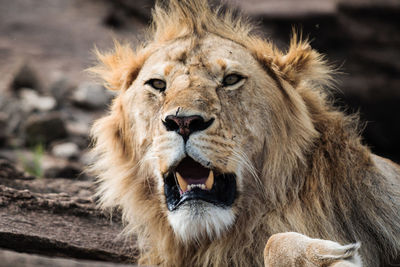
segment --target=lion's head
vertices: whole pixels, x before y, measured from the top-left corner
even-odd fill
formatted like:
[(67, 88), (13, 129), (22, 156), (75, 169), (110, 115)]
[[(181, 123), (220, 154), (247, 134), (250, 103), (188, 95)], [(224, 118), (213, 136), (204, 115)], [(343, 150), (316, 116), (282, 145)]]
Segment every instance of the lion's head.
[[(251, 27), (246, 23), (229, 15), (211, 11), (205, 0), (185, 1), (171, 0), (168, 7), (157, 5), (153, 14), (154, 22), (150, 39), (141, 47), (134, 51), (125, 45), (116, 44), (115, 51), (105, 54), (97, 53), (101, 63), (92, 70), (102, 77), (110, 89), (118, 91), (108, 115), (95, 123), (93, 134), (96, 141), (94, 151), (99, 157), (93, 168), (99, 176), (99, 196), (104, 207), (119, 206), (129, 224), (127, 228), (137, 234), (143, 250), (151, 251), (148, 255), (150, 263), (172, 261), (180, 252), (193, 256), (208, 251), (202, 244), (228, 244), (232, 248), (235, 242), (244, 242), (242, 252), (235, 250), (238, 258), (246, 249), (246, 243), (257, 243), (251, 235), (260, 228), (260, 221), (267, 212), (289, 200), (291, 196), (285, 187), (290, 183), (293, 189), (302, 182), (293, 175), (305, 162), (306, 154), (317, 135), (306, 101), (313, 99), (312, 105), (318, 106), (318, 101), (324, 101), (317, 88), (326, 84), (329, 79), (329, 71), (315, 51), (294, 36), (287, 53), (281, 52), (270, 43), (251, 33)], [(210, 257), (222, 257), (230, 253), (226, 251)], [(196, 252), (189, 252), (191, 246), (196, 246)]]

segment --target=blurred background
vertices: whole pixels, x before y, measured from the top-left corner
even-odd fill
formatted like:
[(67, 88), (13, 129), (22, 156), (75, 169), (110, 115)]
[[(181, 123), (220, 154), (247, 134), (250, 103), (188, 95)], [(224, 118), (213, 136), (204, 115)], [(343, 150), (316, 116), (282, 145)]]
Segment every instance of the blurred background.
[[(0, 0), (0, 184), (17, 189), (28, 189), (33, 192), (48, 193), (66, 193), (83, 198), (90, 198), (93, 192), (91, 179), (81, 172), (88, 161), (87, 150), (89, 143), (88, 132), (93, 121), (104, 113), (113, 96), (84, 71), (95, 62), (92, 51), (95, 45), (101, 50), (111, 49), (113, 38), (130, 42), (134, 45), (141, 41), (145, 27), (149, 24), (153, 0)], [(329, 62), (338, 67), (341, 73), (337, 77), (336, 104), (348, 113), (358, 112), (364, 124), (364, 143), (368, 144), (373, 152), (400, 163), (400, 0), (252, 0), (226, 0), (224, 5), (237, 7), (258, 25), (258, 31), (283, 49), (287, 48), (292, 26), (303, 30), (303, 35), (309, 37), (314, 48), (325, 55)], [(3, 240), (0, 246), (13, 247)], [(0, 206), (6, 202), (0, 198)]]

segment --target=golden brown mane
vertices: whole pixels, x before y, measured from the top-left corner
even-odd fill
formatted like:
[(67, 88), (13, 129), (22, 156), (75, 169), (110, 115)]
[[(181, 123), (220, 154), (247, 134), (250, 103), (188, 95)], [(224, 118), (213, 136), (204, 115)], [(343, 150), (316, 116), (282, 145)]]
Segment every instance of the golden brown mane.
[[(115, 44), (115, 50), (109, 53), (96, 52), (100, 63), (91, 70), (103, 79), (108, 88), (119, 91), (108, 115), (95, 123), (92, 132), (95, 142), (93, 151), (97, 159), (92, 169), (99, 178), (99, 195), (102, 208), (120, 207), (127, 222), (126, 232), (136, 234), (142, 254), (139, 262), (145, 264), (159, 264), (167, 266), (263, 266), (262, 252), (268, 238), (275, 233), (293, 231), (320, 238), (345, 243), (360, 241), (363, 256), (372, 266), (399, 254), (400, 215), (399, 211), (400, 195), (398, 181), (390, 183), (383, 169), (397, 180), (400, 172), (395, 166), (381, 167), (382, 161), (361, 144), (356, 119), (339, 111), (330, 103), (326, 92), (331, 80), (332, 71), (319, 53), (311, 49), (310, 45), (294, 34), (287, 52), (279, 51), (271, 43), (253, 33), (253, 28), (247, 21), (236, 17), (229, 11), (225, 13), (210, 9), (206, 0), (171, 0), (166, 4), (157, 3), (153, 11), (153, 23), (147, 40), (135, 51), (127, 45)], [(150, 91), (141, 95), (127, 89), (138, 86), (135, 82), (149, 58), (168, 45), (187, 39), (195, 42), (211, 34), (220, 39), (230, 40), (239, 48), (248, 51), (255, 63), (254, 70), (263, 69), (262, 78), (268, 77), (267, 85), (258, 88), (263, 96), (267, 92), (274, 101), (257, 105), (250, 112), (273, 110), (267, 119), (268, 123), (258, 135), (265, 138), (262, 149), (258, 147), (250, 148), (262, 152), (249, 158), (250, 165), (245, 182), (255, 177), (259, 183), (250, 184), (243, 188), (237, 202), (240, 213), (233, 225), (218, 239), (206, 239), (188, 244), (177, 238), (169, 223), (164, 197), (148, 164), (149, 147), (157, 140), (158, 120), (151, 120), (161, 112), (150, 102), (160, 96)], [(139, 123), (136, 119), (149, 115), (154, 116)], [(265, 91), (270, 87), (278, 90), (271, 92)], [(242, 114), (234, 114), (238, 120)], [(146, 130), (139, 131), (138, 126)]]

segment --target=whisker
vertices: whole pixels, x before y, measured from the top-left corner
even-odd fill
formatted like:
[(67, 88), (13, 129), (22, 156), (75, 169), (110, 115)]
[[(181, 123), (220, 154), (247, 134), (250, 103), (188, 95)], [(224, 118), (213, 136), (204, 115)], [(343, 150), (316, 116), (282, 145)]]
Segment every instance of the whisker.
[(251, 176), (255, 181), (257, 186), (262, 193), (263, 196), (267, 196), (265, 194), (265, 189), (263, 184), (254, 166), (251, 162), (247, 155), (242, 151), (237, 149), (236, 149), (232, 151), (233, 156), (231, 159), (236, 163), (243, 164), (244, 168), (249, 172)]
[[(151, 160), (157, 159), (157, 157), (151, 155), (151, 154), (147, 154), (137, 162), (132, 168), (132, 172), (134, 172), (142, 167), (143, 164), (148, 161)], [(149, 189), (151, 190), (152, 187), (151, 186), (150, 177), (152, 176), (148, 175), (144, 175), (147, 184)]]

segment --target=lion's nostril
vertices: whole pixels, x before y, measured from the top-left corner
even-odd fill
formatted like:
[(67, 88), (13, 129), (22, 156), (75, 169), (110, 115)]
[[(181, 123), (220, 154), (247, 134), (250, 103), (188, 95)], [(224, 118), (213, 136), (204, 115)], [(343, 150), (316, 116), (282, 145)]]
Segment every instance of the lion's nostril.
[(206, 122), (202, 117), (198, 115), (189, 116), (185, 116), (177, 117), (179, 116), (168, 115), (163, 122), (164, 125), (168, 131), (175, 131), (179, 133), (184, 139), (186, 141), (190, 134), (197, 131), (201, 131), (206, 129), (213, 123), (214, 119), (211, 119)]
[(168, 116), (163, 123), (169, 132), (170, 131), (174, 131), (179, 130), (179, 126), (175, 121), (175, 120), (170, 119), (169, 116)]

